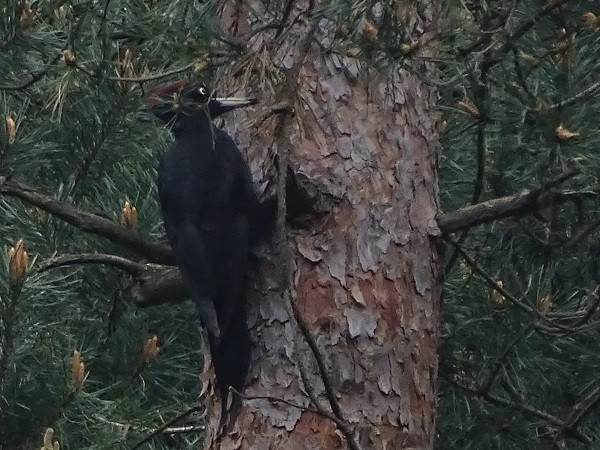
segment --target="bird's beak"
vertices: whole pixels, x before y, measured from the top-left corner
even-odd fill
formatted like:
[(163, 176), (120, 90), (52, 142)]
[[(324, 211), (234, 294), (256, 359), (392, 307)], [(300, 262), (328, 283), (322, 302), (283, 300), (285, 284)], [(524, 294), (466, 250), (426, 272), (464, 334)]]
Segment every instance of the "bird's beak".
[(241, 97), (214, 97), (208, 102), (209, 112), (212, 119), (216, 118), (223, 114), (232, 110), (238, 108), (255, 104), (259, 101), (255, 98)]
[(216, 102), (222, 107), (228, 109), (226, 110), (231, 110), (237, 108), (251, 105), (255, 104), (259, 101), (255, 98), (243, 97), (218, 97), (211, 99)]

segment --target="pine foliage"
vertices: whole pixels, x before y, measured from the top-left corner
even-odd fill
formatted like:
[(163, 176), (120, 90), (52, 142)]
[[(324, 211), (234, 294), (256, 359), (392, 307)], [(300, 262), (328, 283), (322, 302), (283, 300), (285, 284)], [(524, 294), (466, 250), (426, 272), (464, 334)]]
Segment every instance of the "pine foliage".
[[(49, 195), (119, 223), (126, 200), (136, 208), (137, 220), (128, 224), (155, 241), (164, 241), (155, 185), (157, 158), (171, 137), (148, 114), (145, 85), (120, 79), (138, 79), (200, 63), (207, 53), (214, 28), (212, 4), (204, 2), (81, 1), (29, 2), (9, 0), (0, 4), (0, 164), (2, 175), (13, 177)], [(122, 251), (102, 238), (81, 231), (39, 209), (3, 195), (0, 202), (3, 254), (21, 238), (29, 255), (27, 273), (18, 280), (10, 279), (8, 255), (5, 270), (0, 271), (0, 325), (2, 354), (0, 368), (0, 449), (40, 448), (45, 427), (55, 428), (54, 438), (64, 448), (130, 448), (168, 420), (194, 406), (201, 391), (202, 344), (193, 306), (186, 304), (141, 309), (131, 304), (129, 278), (110, 267), (77, 265), (40, 272), (38, 264), (56, 254), (111, 253), (124, 255)], [(184, 423), (195, 424), (195, 431), (156, 438), (150, 448), (184, 448), (200, 441), (203, 434), (197, 414)], [(80, 352), (79, 372), (74, 370), (74, 352)]]
[(441, 352), (441, 390), (438, 448), (455, 449), (591, 448), (600, 445), (600, 398), (599, 281), (597, 253), (599, 214), (598, 193), (600, 114), (600, 27), (598, 2), (495, 2), (456, 2), (449, 10), (445, 39), (449, 59), (442, 63), (445, 84), (440, 88), (445, 126), (441, 156), (441, 198), (445, 212), (471, 204), (532, 189), (561, 192), (568, 196), (565, 202), (519, 217), (502, 220), (451, 236), (469, 258), (468, 261), (449, 244), (443, 310), (443, 342)]

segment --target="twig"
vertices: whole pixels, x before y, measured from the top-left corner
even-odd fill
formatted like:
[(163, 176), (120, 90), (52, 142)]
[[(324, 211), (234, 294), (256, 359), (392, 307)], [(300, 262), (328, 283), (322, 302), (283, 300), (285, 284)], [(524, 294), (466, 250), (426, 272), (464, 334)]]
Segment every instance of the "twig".
[(569, 433), (570, 431), (574, 431), (591, 411), (600, 403), (600, 385), (596, 380), (596, 387), (580, 402), (574, 407), (565, 424), (565, 429), (560, 431)]
[(156, 80), (167, 77), (184, 72), (193, 68), (196, 62), (192, 62), (180, 68), (168, 71), (150, 75), (138, 77), (130, 77), (108, 76), (107, 78), (114, 81), (126, 82), (139, 83)]
[(284, 29), (286, 23), (292, 11), (293, 7), (295, 3), (295, 0), (287, 0), (287, 3), (283, 13), (282, 18), (277, 29), (277, 31), (273, 40), (276, 40), (282, 33)]
[[(95, 415), (94, 418), (99, 421), (112, 426), (120, 428), (124, 430), (133, 430), (143, 432), (154, 432), (156, 428), (149, 428), (133, 425), (135, 424), (127, 423), (117, 422), (109, 420), (99, 415)], [(191, 425), (187, 426), (169, 427), (163, 430), (162, 434), (180, 434), (196, 432), (202, 432), (206, 430), (206, 427), (203, 425)]]
[(446, 235), (467, 228), (511, 217), (522, 217), (543, 208), (573, 200), (574, 198), (586, 196), (598, 196), (598, 190), (582, 191), (553, 191), (543, 192), (539, 189), (536, 190), (526, 190), (514, 195), (498, 198), (462, 208), (451, 212), (439, 214), (437, 218), (438, 227)]
[(292, 113), (294, 108), (287, 102), (283, 101), (274, 104), (265, 110), (261, 112), (257, 119), (254, 121), (253, 126), (260, 126), (270, 117), (277, 114)]
[(501, 384), (502, 388), (506, 391), (511, 398), (516, 401), (521, 403), (525, 403), (525, 398), (521, 392), (516, 388), (509, 375), (506, 367), (501, 368), (502, 373)]
[(325, 390), (326, 397), (335, 416), (342, 420), (343, 420), (343, 415), (341, 409), (329, 378), (325, 364), (324, 359), (319, 350), (315, 340), (303, 318), (301, 316), (296, 304), (290, 299), (293, 315), (316, 361), (320, 377), (321, 377)]
[(597, 228), (600, 226), (600, 220), (597, 220), (592, 223), (588, 225), (578, 233), (574, 236), (566, 243), (566, 247), (571, 248), (575, 247), (578, 243), (586, 237)]
[(115, 116), (122, 103), (122, 97), (120, 97), (117, 105), (112, 110), (110, 114), (102, 121), (100, 134), (86, 150), (86, 154), (81, 164), (78, 168), (74, 177), (75, 185), (76, 186), (87, 178), (92, 164), (99, 154), (102, 147), (106, 141), (114, 125), (118, 123), (118, 119), (115, 120)]
[(563, 107), (576, 102), (582, 99), (588, 95), (591, 95), (595, 93), (595, 91), (600, 90), (600, 81), (599, 81), (589, 86), (585, 89), (577, 94), (573, 95), (573, 96), (562, 101), (548, 106), (548, 109), (555, 109)]
[(474, 190), (471, 203), (475, 204), (479, 202), (485, 186), (485, 165), (487, 145), (486, 138), (486, 128), (491, 116), (490, 112), (489, 91), (487, 83), (487, 73), (490, 66), (486, 59), (482, 65), (479, 78), (472, 81), (473, 86), (474, 100), (479, 112), (479, 118), (477, 126), (477, 141), (476, 145), (477, 151), (477, 172), (474, 184)]
[(40, 263), (38, 267), (38, 272), (43, 272), (52, 269), (71, 265), (84, 264), (103, 264), (117, 267), (134, 276), (138, 276), (146, 270), (147, 266), (146, 264), (136, 262), (120, 256), (108, 254), (90, 253), (82, 254), (67, 254), (51, 258)]
[[(280, 403), (303, 411), (307, 411), (326, 418), (335, 423), (340, 430), (344, 429), (349, 430), (349, 424), (324, 409), (324, 408), (316, 406), (305, 406), (282, 398), (271, 396), (248, 396), (241, 393), (233, 388), (229, 388), (243, 400), (251, 401), (256, 400), (264, 400), (275, 403)], [(352, 439), (352, 443), (348, 442), (348, 447), (353, 450), (361, 450)]]
[(598, 288), (596, 288), (592, 295), (596, 295), (596, 300), (592, 304), (579, 320), (574, 323), (572, 327), (576, 329), (579, 328), (587, 322), (591, 318), (593, 314), (597, 309), (600, 304), (600, 295), (598, 295)]
[[(485, 175), (487, 146), (486, 137), (486, 129), (490, 119), (489, 90), (487, 83), (487, 73), (489, 66), (488, 62), (484, 60), (479, 79), (472, 81), (475, 102), (479, 113), (478, 115), (476, 145), (477, 170), (475, 178), (471, 204), (477, 204), (480, 200), (485, 188)], [(447, 276), (458, 259), (458, 250), (455, 248), (444, 268), (444, 274)], [(458, 240), (458, 244), (462, 246), (468, 237), (469, 229), (465, 228)]]
[[(286, 268), (291, 257), (285, 238), (286, 232), (286, 218), (287, 208), (285, 191), (286, 187), (288, 165), (288, 157), (292, 150), (286, 131), (291, 123), (291, 117), (288, 105), (287, 107), (288, 113), (281, 116), (276, 133), (279, 143), (277, 159), (277, 186), (278, 204), (277, 215), (278, 245), (280, 254), (282, 271), (280, 275), (283, 281), (287, 283)], [(341, 423), (345, 422), (341, 408), (331, 384), (323, 358), (307, 325), (304, 321), (286, 286), (283, 292), (284, 301), (290, 306), (292, 314), (315, 359), (321, 379), (325, 388), (325, 395), (330, 405), (333, 414)], [(314, 41), (314, 36), (318, 27), (318, 20), (315, 19), (299, 45), (296, 59), (290, 69), (285, 71), (286, 81), (279, 95), (279, 100), (287, 105), (292, 104), (291, 99), (297, 95), (298, 83), (298, 78), (306, 58)], [(353, 434), (347, 427), (339, 427), (340, 432), (344, 435), (348, 446), (353, 450), (358, 450)]]
[(491, 370), (487, 381), (481, 385), (480, 392), (483, 394), (489, 393), (490, 390), (498, 374), (503, 367), (504, 363), (515, 346), (520, 342), (535, 328), (535, 324), (531, 324), (524, 329), (510, 342), (506, 346), (499, 356), (495, 360)]
[(527, 82), (520, 59), (519, 54), (516, 48), (513, 48), (513, 61), (517, 78), (521, 86), (528, 97), (530, 101), (535, 102), (536, 98), (529, 88)]
[(19, 84), (15, 85), (0, 85), (0, 90), (23, 90), (31, 86), (44, 78), (49, 72), (52, 67), (61, 57), (62, 53), (58, 53), (43, 69), (35, 73), (29, 73), (30, 79)]
[(347, 439), (348, 447), (352, 450), (361, 450), (360, 446), (354, 437), (354, 433), (349, 423), (333, 415), (328, 411), (325, 408), (317, 398), (311, 386), (302, 364), (298, 364), (298, 367), (305, 390), (315, 408), (323, 415), (336, 423), (337, 426)]
[[(552, 327), (563, 331), (572, 332), (572, 328), (563, 326), (555, 322), (540, 312), (540, 311), (516, 298), (501, 286), (470, 257), (464, 250), (464, 249), (451, 239), (446, 236), (445, 240), (456, 248), (457, 248), (460, 254), (473, 271), (483, 278), (493, 289), (497, 291), (516, 306), (525, 312), (531, 315), (535, 318), (539, 318), (548, 323)], [(538, 328), (537, 323), (535, 328)]]
[[(506, 42), (498, 49), (498, 53), (503, 53), (511, 49), (515, 40), (520, 38), (528, 31), (539, 21), (544, 17), (556, 9), (571, 1), (569, 0), (552, 0), (532, 17), (519, 25), (513, 33), (506, 38)], [(465, 48), (459, 50), (459, 54), (464, 57), (468, 57), (473, 51), (490, 40), (490, 36), (486, 34), (476, 41)], [(489, 50), (493, 47), (492, 43), (485, 51)], [(505, 33), (504, 27), (500, 30)]]
[[(524, 402), (516, 402), (488, 393), (483, 393), (476, 389), (464, 384), (450, 376), (440, 373), (440, 377), (451, 384), (478, 397), (482, 398), (490, 403), (509, 408), (517, 409), (529, 415), (545, 421), (555, 426), (565, 428), (565, 422), (559, 418), (536, 408)], [(589, 444), (592, 442), (591, 438), (575, 429), (566, 432), (580, 441)]]
[(150, 433), (144, 438), (132, 447), (130, 450), (134, 450), (140, 447), (151, 440), (156, 436), (164, 432), (168, 428), (175, 423), (197, 411), (201, 411), (203, 407), (199, 404), (188, 409), (172, 419), (166, 422), (161, 426), (157, 428)]
[(49, 213), (84, 231), (102, 236), (123, 247), (136, 253), (152, 262), (167, 264), (173, 264), (173, 257), (170, 248), (150, 242), (137, 231), (130, 230), (111, 220), (74, 207), (52, 197), (40, 193), (28, 186), (0, 175), (0, 193), (17, 198), (29, 204), (36, 206)]

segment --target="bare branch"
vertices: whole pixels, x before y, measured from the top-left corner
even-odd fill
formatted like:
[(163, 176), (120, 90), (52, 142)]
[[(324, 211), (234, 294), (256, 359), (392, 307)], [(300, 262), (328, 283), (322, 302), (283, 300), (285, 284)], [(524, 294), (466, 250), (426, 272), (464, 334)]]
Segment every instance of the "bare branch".
[(39, 272), (43, 272), (55, 268), (73, 265), (86, 264), (102, 264), (114, 266), (134, 276), (138, 276), (147, 269), (148, 264), (139, 263), (117, 255), (93, 253), (85, 253), (83, 254), (69, 254), (53, 257), (40, 263), (38, 267)]
[(27, 203), (35, 206), (55, 216), (84, 231), (102, 236), (123, 247), (136, 253), (152, 262), (167, 264), (173, 263), (173, 257), (170, 248), (150, 242), (138, 232), (126, 228), (111, 220), (71, 206), (55, 198), (42, 194), (28, 186), (6, 177), (0, 176), (0, 193), (17, 198)]
[(361, 450), (361, 447), (354, 437), (355, 435), (349, 423), (333, 415), (328, 411), (325, 408), (321, 403), (316, 396), (306, 373), (301, 363), (299, 363), (298, 367), (305, 390), (310, 399), (313, 406), (318, 410), (320, 414), (324, 415), (334, 421), (340, 430), (344, 435), (348, 441), (348, 447), (352, 450)]
[(200, 405), (196, 405), (188, 409), (172, 419), (166, 422), (161, 426), (157, 428), (136, 444), (130, 450), (135, 450), (151, 440), (158, 435), (163, 433), (171, 426), (179, 421), (195, 412), (200, 411), (204, 408)]
[[(122, 430), (134, 430), (147, 433), (152, 433), (156, 431), (156, 428), (150, 428), (137, 426), (133, 424), (129, 423), (119, 422), (109, 420), (99, 415), (93, 416), (99, 421), (118, 428)], [(188, 425), (186, 426), (178, 426), (165, 428), (162, 432), (162, 434), (169, 435), (174, 434), (197, 433), (205, 431), (206, 427), (203, 425)]]
[(326, 411), (321, 411), (315, 408), (310, 406), (306, 406), (296, 403), (292, 401), (277, 397), (271, 396), (250, 396), (243, 394), (234, 388), (230, 387), (231, 391), (236, 395), (242, 399), (247, 401), (264, 400), (275, 403), (279, 403), (298, 409), (302, 411), (308, 411), (324, 417), (336, 423), (340, 422), (335, 416), (331, 414)]
[(458, 210), (438, 215), (437, 220), (440, 230), (445, 234), (453, 233), (470, 227), (510, 217), (521, 217), (552, 205), (560, 204), (582, 196), (598, 196), (598, 191), (552, 191), (542, 192), (538, 190), (525, 190), (520, 193), (491, 200), (462, 208)]
[[(486, 63), (482, 65), (479, 80), (472, 74), (472, 83), (478, 114), (476, 145), (477, 168), (471, 204), (477, 204), (480, 200), (483, 193), (485, 185), (487, 144), (487, 126), (490, 120), (490, 100), (489, 87), (487, 83), (487, 75), (490, 65)], [(455, 248), (444, 268), (444, 274), (448, 274), (458, 259), (458, 252)], [(466, 241), (469, 231), (467, 227), (462, 233), (458, 240), (460, 246)]]
[(67, 254), (51, 258), (42, 262), (38, 268), (40, 273), (51, 269), (73, 265), (84, 264), (101, 264), (110, 265), (120, 269), (134, 277), (135, 283), (132, 289), (132, 296), (137, 306), (146, 307), (167, 303), (179, 303), (191, 298), (191, 294), (186, 283), (177, 267), (137, 262), (116, 255), (92, 253), (85, 254)]
[[(295, 320), (303, 335), (316, 361), (319, 373), (325, 389), (325, 395), (329, 403), (333, 413), (336, 417), (343, 421), (343, 414), (329, 378), (323, 356), (321, 353), (311, 332), (301, 315), (294, 301), (290, 298), (289, 300)], [(352, 435), (345, 435), (349, 446), (351, 446), (350, 441), (354, 441)], [(289, 297), (289, 291), (286, 291), (286, 292)], [(345, 430), (339, 430), (343, 432)]]

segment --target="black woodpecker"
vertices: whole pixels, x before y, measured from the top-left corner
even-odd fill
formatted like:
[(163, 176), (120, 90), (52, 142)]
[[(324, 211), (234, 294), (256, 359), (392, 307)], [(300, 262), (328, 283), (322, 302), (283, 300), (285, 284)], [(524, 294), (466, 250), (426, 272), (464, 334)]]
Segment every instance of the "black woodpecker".
[(174, 254), (176, 263), (191, 289), (202, 324), (207, 329), (209, 344), (222, 406), (221, 428), (237, 416), (236, 395), (229, 411), (227, 405), (230, 386), (241, 392), (244, 387), (250, 360), (251, 342), (246, 321), (247, 274), (249, 253), (253, 245), (266, 235), (265, 230), (270, 226), (263, 221), (264, 216), (248, 166), (233, 140), (222, 130), (212, 126), (211, 119), (235, 108), (254, 104), (255, 100), (247, 98), (215, 98), (204, 85), (175, 82), (156, 91), (149, 97), (153, 113), (170, 126), (176, 141), (163, 156), (158, 175), (158, 188), (165, 229)]

